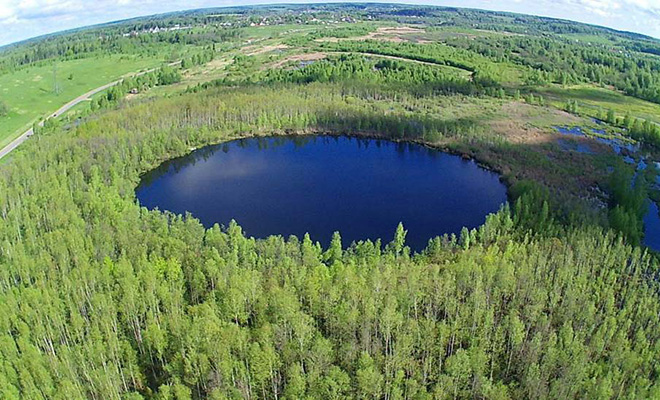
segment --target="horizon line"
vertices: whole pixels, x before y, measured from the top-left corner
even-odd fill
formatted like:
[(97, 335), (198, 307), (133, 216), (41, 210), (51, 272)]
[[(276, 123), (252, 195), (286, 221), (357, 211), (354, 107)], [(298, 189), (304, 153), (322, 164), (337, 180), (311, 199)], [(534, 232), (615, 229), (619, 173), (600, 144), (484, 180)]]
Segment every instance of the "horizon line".
[(257, 2), (246, 4), (227, 5), (223, 6), (194, 8), (186, 8), (158, 13), (139, 15), (122, 19), (112, 20), (86, 25), (82, 25), (62, 30), (47, 33), (3, 44), (0, 44), (0, 52), (10, 47), (17, 46), (33, 41), (37, 41), (53, 36), (70, 34), (82, 30), (89, 30), (102, 27), (106, 25), (119, 24), (140, 19), (153, 17), (170, 15), (179, 13), (218, 9), (222, 10), (236, 8), (252, 8), (272, 6), (288, 6), (303, 7), (307, 5), (382, 5), (393, 6), (398, 5), (412, 7), (429, 7), (441, 9), (450, 9), (469, 10), (527, 16), (547, 19), (556, 21), (567, 22), (598, 28), (621, 34), (626, 34), (635, 35), (643, 38), (660, 41), (660, 37), (653, 36), (645, 33), (620, 29), (598, 24), (582, 22), (570, 19), (554, 17), (536, 14), (530, 14), (518, 12), (493, 9), (430, 4), (418, 4), (396, 1), (397, 0), (367, 1), (338, 1), (324, 2), (315, 0), (302, 3), (281, 2), (271, 3)]

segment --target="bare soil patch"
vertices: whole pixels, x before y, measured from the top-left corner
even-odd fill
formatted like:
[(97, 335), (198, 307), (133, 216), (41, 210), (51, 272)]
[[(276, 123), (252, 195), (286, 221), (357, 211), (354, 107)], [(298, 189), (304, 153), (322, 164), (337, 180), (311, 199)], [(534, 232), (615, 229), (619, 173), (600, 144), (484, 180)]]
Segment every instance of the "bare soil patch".
[[(426, 32), (422, 29), (404, 26), (399, 27), (383, 27), (379, 28), (375, 31), (363, 36), (348, 38), (324, 38), (316, 39), (317, 42), (337, 42), (347, 40), (379, 40), (397, 43), (412, 41), (412, 38), (407, 36), (410, 35), (422, 34)], [(420, 43), (420, 40), (416, 41)]]
[(290, 62), (318, 61), (327, 57), (327, 54), (322, 52), (315, 52), (311, 53), (306, 53), (293, 55), (285, 58), (266, 68), (278, 68)]
[(385, 34), (394, 34), (398, 35), (405, 34), (411, 34), (424, 33), (425, 30), (418, 28), (403, 26), (399, 27), (386, 27), (380, 28), (375, 32)]
[(537, 144), (550, 142), (555, 140), (561, 134), (550, 131), (547, 127), (554, 125), (579, 125), (585, 122), (582, 119), (564, 111), (548, 107), (541, 108), (521, 102), (510, 102), (503, 105), (499, 114), (506, 117), (499, 119), (495, 119), (489, 122), (495, 132), (505, 137), (513, 143), (524, 144)]
[(198, 80), (203, 77), (209, 75), (214, 75), (218, 73), (218, 71), (224, 71), (226, 66), (231, 62), (225, 59), (215, 59), (202, 66), (188, 70), (184, 72), (184, 77), (190, 80)]
[[(552, 188), (559, 188), (584, 198), (592, 198), (588, 188), (598, 187), (605, 180), (605, 172), (598, 169), (592, 160), (593, 155), (563, 150), (557, 144), (559, 139), (585, 144), (597, 154), (606, 154), (612, 151), (608, 146), (588, 137), (568, 138), (551, 127), (556, 125), (579, 126), (584, 125), (584, 120), (566, 112), (548, 107), (539, 107), (520, 102), (511, 102), (503, 105), (496, 115), (503, 115), (486, 122), (494, 133), (504, 138), (514, 146), (505, 153), (494, 152), (487, 149), (477, 150), (477, 157), (497, 166), (502, 173), (520, 179), (531, 179), (541, 182)], [(548, 163), (540, 163), (539, 159), (545, 159)]]
[(249, 56), (253, 56), (267, 53), (272, 52), (278, 50), (284, 50), (289, 48), (289, 46), (282, 44), (276, 45), (269, 45), (260, 47), (258, 46), (249, 46), (242, 49), (245, 54)]

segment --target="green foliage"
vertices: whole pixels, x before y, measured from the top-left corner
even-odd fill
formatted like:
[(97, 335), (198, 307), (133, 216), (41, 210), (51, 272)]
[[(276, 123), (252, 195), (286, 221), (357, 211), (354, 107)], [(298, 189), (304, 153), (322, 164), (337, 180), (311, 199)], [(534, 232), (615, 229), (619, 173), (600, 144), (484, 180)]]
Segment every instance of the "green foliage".
[(634, 138), (638, 140), (643, 141), (652, 145), (656, 147), (660, 147), (660, 125), (647, 120), (643, 121), (639, 119), (635, 119), (631, 122), (628, 123), (632, 125), (629, 130), (629, 135)]
[(0, 100), (0, 117), (3, 117), (8, 115), (10, 110), (9, 106), (5, 102)]
[(382, 124), (384, 135), (399, 135), (397, 128), (366, 101), (341, 95), (342, 86), (309, 85), (300, 87), (212, 89), (103, 112), (68, 132), (56, 131), (26, 144), (28, 151), (17, 153), (0, 176), (0, 302), (3, 306), (0, 335), (2, 362), (0, 373), (4, 397), (201, 399), (206, 398), (546, 398), (654, 397), (658, 395), (656, 346), (660, 339), (658, 281), (648, 278), (658, 265), (647, 253), (625, 244), (616, 234), (595, 227), (558, 229), (543, 189), (527, 184), (511, 191), (517, 205), (489, 217), (484, 227), (453, 237), (434, 238), (424, 253), (410, 256), (405, 246), (405, 229), (399, 225), (389, 246), (367, 241), (345, 248), (338, 233), (326, 252), (308, 238), (246, 239), (238, 225), (205, 229), (193, 218), (139, 208), (132, 193), (141, 173), (192, 148), (238, 137), (280, 131), (336, 131), (359, 120)]
[(116, 85), (107, 90), (102, 96), (91, 102), (90, 107), (90, 111), (96, 111), (100, 109), (109, 107), (118, 104), (129, 92), (137, 91), (138, 93), (146, 91), (155, 86), (166, 85), (177, 83), (181, 81), (181, 75), (179, 71), (170, 66), (165, 66), (154, 71), (142, 74), (132, 78), (126, 78)]
[(551, 82), (563, 85), (588, 82), (599, 85), (607, 84), (625, 92), (629, 95), (660, 104), (660, 61), (657, 57), (630, 51), (624, 47), (616, 51), (607, 45), (586, 45), (580, 41), (570, 41), (551, 36), (535, 36), (526, 34), (496, 37), (492, 36), (471, 38), (457, 36), (446, 43), (455, 48), (479, 54), (498, 62), (507, 62), (526, 67), (532, 70), (527, 73), (526, 84), (536, 86), (545, 85)]
[[(319, 48), (334, 55), (310, 65), (260, 71), (260, 58), (233, 52), (227, 79), (196, 86), (181, 95), (158, 99), (140, 99), (115, 107), (127, 93), (180, 82), (180, 69), (169, 66), (125, 80), (91, 102), (95, 115), (64, 131), (63, 123), (52, 118), (4, 164), (0, 179), (0, 398), (191, 399), (487, 398), (491, 399), (572, 398), (659, 398), (660, 289), (657, 258), (639, 248), (646, 197), (644, 175), (616, 169), (609, 186), (610, 202), (602, 220), (576, 219), (560, 196), (538, 183), (522, 179), (510, 188), (511, 201), (477, 229), (430, 239), (427, 249), (414, 255), (405, 244), (406, 230), (400, 224), (386, 246), (380, 240), (347, 244), (337, 232), (326, 250), (309, 237), (248, 239), (236, 223), (206, 229), (194, 218), (140, 208), (133, 192), (143, 173), (194, 148), (247, 136), (287, 133), (361, 134), (442, 146), (449, 143), (465, 154), (518, 155), (526, 167), (525, 149), (487, 135), (477, 120), (430, 106), (466, 100), (501, 106), (508, 93), (521, 100), (521, 85), (592, 83), (613, 86), (633, 96), (659, 102), (660, 45), (651, 40), (589, 26), (529, 16), (421, 7), (319, 5), (311, 14), (307, 8), (270, 8), (199, 11), (129, 21), (53, 37), (4, 50), (0, 58), (0, 74), (98, 55), (153, 56), (164, 48), (187, 69), (213, 59), (217, 45), (240, 48), (264, 21), (275, 21), (269, 37), (318, 21), (355, 17), (436, 25), (427, 34), (442, 34), (444, 29), (469, 30), (470, 35), (445, 35), (444, 43), (394, 43), (375, 41), (312, 41), (321, 37), (348, 38), (370, 33), (376, 25), (320, 27), (307, 36), (283, 34), (285, 43)], [(654, 123), (610, 110), (603, 119), (626, 127), (633, 138), (660, 145), (660, 131)], [(563, 35), (595, 36), (609, 44), (589, 47)], [(547, 98), (522, 87), (526, 103), (543, 106)], [(571, 98), (565, 110), (578, 115), (584, 105)]]
[(440, 44), (429, 44), (423, 45), (408, 43), (394, 43), (371, 40), (353, 41), (325, 42), (320, 44), (319, 48), (325, 51), (348, 52), (398, 57), (427, 63), (447, 66), (472, 73), (473, 78), (476, 84), (482, 86), (495, 86), (516, 80), (522, 72), (514, 66), (505, 64), (498, 64), (476, 53)]
[(509, 194), (514, 203), (514, 223), (524, 230), (533, 230), (538, 233), (546, 235), (552, 235), (557, 234), (558, 227), (553, 219), (558, 214), (557, 209), (551, 210), (550, 207), (551, 198), (548, 189), (532, 181), (519, 181), (509, 189)]
[(169, 85), (175, 83), (181, 82), (181, 76), (178, 70), (168, 66), (160, 68), (157, 74), (157, 85)]
[(577, 101), (578, 100), (572, 100), (568, 102), (565, 107), (565, 111), (570, 112), (568, 113), (578, 114), (579, 112), (579, 105)]
[(630, 242), (637, 245), (641, 243), (643, 227), (643, 218), (647, 208), (647, 200), (646, 183), (643, 175), (633, 174), (628, 168), (619, 167), (611, 174), (610, 181), (610, 194), (611, 192), (609, 219), (611, 227), (615, 230), (622, 233)]
[(609, 110), (606, 117), (606, 121), (609, 123), (614, 125), (617, 121), (616, 116), (613, 110)]
[(308, 35), (310, 39), (331, 38), (350, 38), (355, 37), (364, 36), (376, 30), (376, 27), (373, 25), (364, 23), (366, 24), (358, 24), (349, 26), (334, 28), (319, 29), (319, 30)]
[[(201, 53), (192, 55), (192, 56), (185, 58), (181, 59), (181, 69), (188, 69), (194, 66), (202, 65), (207, 63), (213, 60), (215, 56), (215, 52), (211, 47), (205, 51)], [(180, 76), (179, 79), (180, 82)]]
[(295, 83), (302, 84), (314, 82), (326, 83), (331, 82), (351, 82), (358, 86), (365, 86), (365, 84), (387, 84), (395, 90), (412, 92), (417, 95), (440, 94), (456, 94), (475, 95), (479, 93), (484, 93), (483, 86), (460, 76), (432, 66), (420, 65), (387, 59), (375, 61), (358, 55), (344, 55), (339, 57), (320, 61), (294, 70), (273, 69), (260, 76), (253, 77), (249, 79), (261, 83)]

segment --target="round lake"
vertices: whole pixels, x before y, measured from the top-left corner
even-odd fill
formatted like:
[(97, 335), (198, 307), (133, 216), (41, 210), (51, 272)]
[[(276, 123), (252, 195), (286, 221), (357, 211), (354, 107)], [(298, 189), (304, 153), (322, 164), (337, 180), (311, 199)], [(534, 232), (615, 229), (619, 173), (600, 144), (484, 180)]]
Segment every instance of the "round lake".
[(181, 158), (169, 161), (144, 176), (136, 192), (140, 205), (181, 214), (189, 212), (208, 227), (216, 223), (226, 225), (234, 218), (249, 236), (262, 238), (272, 235), (295, 235), (301, 238), (305, 234), (327, 246), (334, 231), (340, 231), (344, 246), (358, 240), (381, 238), (385, 244), (391, 240), (398, 223), (402, 222), (408, 231), (407, 244), (415, 250), (423, 250), (430, 238), (447, 233), (459, 233), (462, 227), (474, 228), (482, 224), (489, 213), (496, 212), (506, 200), (506, 188), (500, 181), (498, 175), (460, 157), (414, 144), (396, 143), (384, 140), (321, 136), (292, 136), (242, 139), (201, 149)]

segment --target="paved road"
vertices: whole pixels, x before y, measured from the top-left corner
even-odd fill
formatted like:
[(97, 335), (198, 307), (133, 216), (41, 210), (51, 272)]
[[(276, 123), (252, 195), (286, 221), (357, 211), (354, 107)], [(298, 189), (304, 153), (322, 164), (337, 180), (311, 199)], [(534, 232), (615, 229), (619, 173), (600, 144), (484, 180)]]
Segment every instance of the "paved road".
[[(56, 117), (66, 112), (78, 104), (89, 99), (96, 94), (116, 85), (122, 82), (126, 78), (122, 78), (92, 90), (72, 100), (47, 117), (47, 119)], [(33, 128), (31, 128), (0, 150), (0, 159), (7, 155), (34, 134)], [(135, 74), (132, 76), (138, 76), (155, 71), (158, 68), (154, 68)], [(170, 66), (178, 65), (182, 61), (179, 61), (168, 64)], [(43, 126), (45, 122), (41, 121), (38, 126)]]

